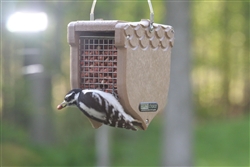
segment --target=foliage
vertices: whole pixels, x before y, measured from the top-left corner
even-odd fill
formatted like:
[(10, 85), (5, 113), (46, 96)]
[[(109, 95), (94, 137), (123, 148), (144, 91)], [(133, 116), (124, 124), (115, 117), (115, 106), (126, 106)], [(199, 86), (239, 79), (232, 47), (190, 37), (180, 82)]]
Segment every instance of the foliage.
[(193, 77), (195, 100), (199, 116), (208, 117), (219, 117), (226, 116), (241, 115), (249, 109), (249, 93), (250, 89), (249, 84), (249, 8), (249, 2), (239, 1), (235, 2), (219, 1), (204, 2), (200, 1), (192, 3), (193, 16), (192, 14), (193, 22), (192, 30), (193, 34), (193, 46), (192, 50), (194, 54), (193, 61)]

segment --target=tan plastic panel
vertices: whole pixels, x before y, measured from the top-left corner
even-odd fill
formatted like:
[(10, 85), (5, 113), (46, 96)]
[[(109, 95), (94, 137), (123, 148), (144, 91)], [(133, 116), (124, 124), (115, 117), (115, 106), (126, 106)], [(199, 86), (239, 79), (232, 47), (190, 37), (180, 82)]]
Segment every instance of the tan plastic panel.
[[(155, 116), (165, 108), (167, 101), (167, 97), (169, 86), (170, 73), (171, 49), (173, 45), (173, 39), (174, 35), (172, 27), (158, 24), (154, 24), (154, 31), (150, 32), (148, 28), (149, 21), (143, 19), (141, 22), (135, 23), (120, 23), (116, 25), (115, 40), (118, 51), (118, 93), (121, 97), (121, 102), (127, 112), (131, 113), (136, 118), (143, 121), (145, 130)], [(139, 112), (139, 104), (142, 102), (156, 102), (158, 105), (158, 110), (155, 112)]]

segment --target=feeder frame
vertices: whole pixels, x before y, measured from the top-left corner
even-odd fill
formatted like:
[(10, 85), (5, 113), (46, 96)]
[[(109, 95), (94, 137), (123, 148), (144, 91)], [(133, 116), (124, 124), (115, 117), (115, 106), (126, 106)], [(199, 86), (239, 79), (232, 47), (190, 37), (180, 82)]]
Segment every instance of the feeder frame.
[[(141, 121), (145, 131), (156, 114), (163, 111), (166, 105), (169, 86), (171, 49), (174, 44), (174, 31), (171, 26), (153, 23), (154, 19), (154, 15), (152, 5), (150, 0), (148, 0), (150, 11), (150, 20), (143, 19), (139, 22), (128, 22), (116, 20), (94, 20), (94, 12), (96, 0), (94, 0), (92, 6), (90, 14), (90, 21), (80, 21), (70, 22), (68, 26), (68, 42), (70, 46), (70, 79), (72, 88), (95, 89), (102, 89), (111, 93), (114, 91), (119, 96), (118, 99), (128, 114)], [(94, 128), (99, 128), (102, 124), (89, 118)], [(111, 63), (110, 66), (107, 64), (103, 66), (102, 63)], [(106, 67), (106, 71), (102, 70)], [(111, 76), (111, 81), (108, 80)]]

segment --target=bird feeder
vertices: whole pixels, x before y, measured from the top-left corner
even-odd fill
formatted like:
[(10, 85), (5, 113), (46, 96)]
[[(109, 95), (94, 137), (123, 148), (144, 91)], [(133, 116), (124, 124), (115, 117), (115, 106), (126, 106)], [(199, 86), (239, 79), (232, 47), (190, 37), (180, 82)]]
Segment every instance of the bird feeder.
[[(167, 98), (169, 86), (170, 74), (170, 60), (171, 52), (174, 42), (174, 31), (172, 26), (153, 23), (153, 9), (150, 1), (148, 0), (150, 11), (150, 20), (144, 19), (138, 22), (129, 22), (117, 20), (94, 20), (94, 9), (96, 0), (94, 0), (92, 6), (90, 17), (90, 21), (76, 21), (68, 23), (68, 42), (70, 46), (70, 79), (72, 88), (91, 89), (97, 89), (118, 95), (118, 99), (125, 111), (136, 119), (141, 121), (145, 130), (153, 119), (159, 112), (163, 111), (167, 102)], [(90, 119), (93, 127), (97, 128), (103, 124)]]

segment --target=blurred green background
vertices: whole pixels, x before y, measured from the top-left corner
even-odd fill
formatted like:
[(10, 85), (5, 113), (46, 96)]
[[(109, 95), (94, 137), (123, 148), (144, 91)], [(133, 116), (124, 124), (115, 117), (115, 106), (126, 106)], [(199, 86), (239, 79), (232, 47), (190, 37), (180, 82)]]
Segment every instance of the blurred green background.
[[(69, 46), (67, 42), (67, 26), (69, 22), (79, 20), (88, 20), (92, 1), (33, 1), (2, 1), (1, 6), (1, 90), (1, 166), (96, 166), (96, 153), (95, 134), (98, 130), (93, 129), (85, 116), (75, 108), (68, 108), (60, 112), (56, 110), (56, 105), (61, 102), (66, 92), (70, 89), (69, 74)], [(192, 93), (194, 109), (194, 123), (193, 159), (194, 166), (249, 166), (249, 119), (250, 97), (249, 68), (250, 64), (249, 53), (249, 35), (250, 5), (249, 1), (190, 1), (190, 20), (191, 68)], [(162, 162), (163, 128), (164, 119), (159, 114), (152, 122), (147, 131), (134, 132), (125, 130), (110, 128), (110, 166), (161, 166)], [(107, 20), (115, 20), (138, 21), (149, 17), (148, 2), (140, 0), (128, 1), (108, 1), (98, 1), (95, 10), (95, 17)], [(16, 11), (36, 10), (47, 13), (49, 22), (47, 30), (37, 33), (12, 33), (7, 30), (5, 25), (9, 16)], [(32, 59), (29, 54), (37, 54), (44, 66), (44, 73), (37, 75), (37, 80), (22, 73), (23, 66), (29, 64)], [(167, 19), (167, 1), (152, 1), (156, 23), (168, 24)], [(35, 84), (42, 85), (41, 91), (43, 99), (35, 99), (34, 91), (38, 88), (31, 85)], [(31, 104), (40, 102), (36, 108)], [(42, 133), (35, 133), (41, 129)]]

